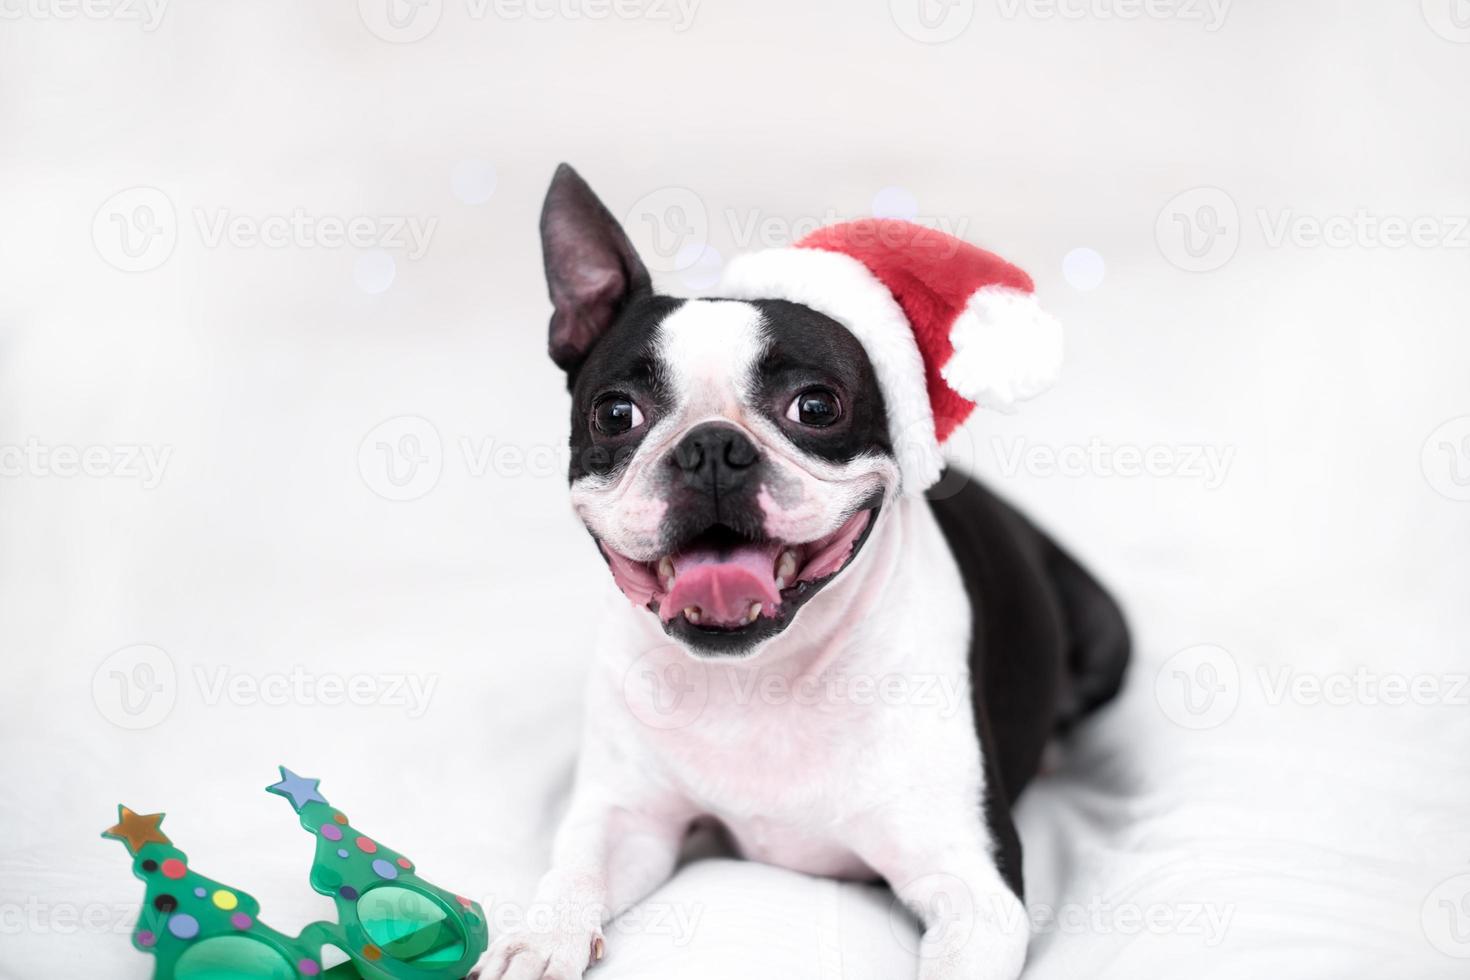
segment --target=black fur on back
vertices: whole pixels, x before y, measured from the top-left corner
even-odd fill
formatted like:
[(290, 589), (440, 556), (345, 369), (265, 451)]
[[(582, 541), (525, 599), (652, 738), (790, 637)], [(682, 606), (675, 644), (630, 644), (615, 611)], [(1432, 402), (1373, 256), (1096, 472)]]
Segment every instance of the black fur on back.
[(995, 860), (1017, 897), (1023, 897), (1020, 843), (1010, 815), (1011, 806), (1038, 769), (1048, 740), (1112, 698), (1121, 686), (1131, 647), (1126, 623), (1117, 604), (1090, 575), (1046, 535), (975, 480), (950, 469), (931, 493), (929, 503), (960, 569), (972, 609), (973, 623), (970, 656), (974, 713), (986, 768), (985, 814), (998, 848)]

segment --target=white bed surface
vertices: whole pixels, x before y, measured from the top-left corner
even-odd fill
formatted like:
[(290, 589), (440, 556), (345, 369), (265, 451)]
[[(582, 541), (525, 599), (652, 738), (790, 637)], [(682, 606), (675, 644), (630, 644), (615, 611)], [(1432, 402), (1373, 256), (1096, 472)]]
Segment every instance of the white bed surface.
[[(1466, 51), (1429, 31), (1415, 6), (1344, 12), (1337, 4), (1240, 5), (1214, 34), (1178, 23), (980, 19), (967, 37), (936, 47), (897, 38), (884, 11), (804, 11), (770, 1), (707, 5), (693, 29), (675, 38), (644, 23), (457, 23), (416, 45), (389, 46), (366, 34), (349, 5), (271, 3), (176, 7), (158, 32), (89, 21), (6, 23), (0, 59), (0, 446), (150, 447), (170, 454), (161, 480), (13, 475), (0, 480), (0, 978), (148, 977), (151, 963), (127, 944), (142, 891), (119, 844), (98, 839), (118, 803), (169, 814), (164, 827), (203, 872), (255, 894), (273, 924), (295, 929), (328, 908), (307, 886), (311, 843), (281, 801), (262, 792), (279, 762), (320, 779), (329, 798), (440, 882), (510, 910), (530, 895), (570, 782), (586, 649), (612, 588), (546, 459), (565, 440), (565, 392), (546, 358), (535, 213), (554, 163), (572, 159), (620, 214), (662, 186), (694, 187), (717, 220), (711, 242), (732, 255), (749, 220), (863, 214), (882, 187), (909, 187), (924, 212), (964, 219), (966, 236), (1016, 258), (1069, 329), (1069, 368), (1058, 389), (1017, 416), (976, 418), (956, 452), (1083, 557), (1126, 604), (1138, 648), (1126, 695), (1074, 738), (1020, 806), (1034, 937), (1027, 978), (1463, 977), (1470, 958), (1470, 707), (1466, 699), (1470, 515), (1450, 460), (1470, 405), (1465, 249), (1271, 246), (1258, 214), (1467, 214), (1470, 143), (1445, 109), (1470, 83)], [(613, 929), (602, 977), (894, 979), (914, 973), (912, 928), (882, 890), (716, 860), (689, 866), (649, 902), (670, 912)], [(300, 207), (319, 213), (434, 216), (433, 246), (376, 296), (357, 288), (354, 249), (206, 247), (194, 210), (263, 216)], [(105, 265), (89, 236), (100, 203), (140, 183), (163, 188), (181, 216), (179, 245), (162, 268), (128, 275)], [(1235, 259), (1209, 274), (1181, 271), (1159, 251), (1154, 223), (1171, 196), (1205, 184), (1227, 190), (1245, 223)], [(442, 440), (438, 483), (418, 500), (391, 502), (361, 445), (381, 422), (423, 417)], [(1174, 467), (1164, 476), (1047, 473), (1041, 456), (1098, 441), (1110, 449), (1164, 447)], [(138, 644), (158, 648), (162, 694), (129, 716), (113, 670), (130, 677)], [(457, 198), (452, 174), (467, 159), (493, 162), (498, 186), (481, 206)], [(1102, 285), (1085, 292), (1067, 281), (1062, 257), (1084, 246), (1106, 260)], [(371, 704), (330, 704), (321, 683), (368, 677)], [(1393, 679), (1429, 685), (1432, 704), (1385, 703)], [(1310, 694), (1313, 682), (1355, 685), (1341, 705)], [(1208, 449), (1219, 466), (1213, 476), (1184, 462)], [(760, 44), (762, 66), (727, 70)]]

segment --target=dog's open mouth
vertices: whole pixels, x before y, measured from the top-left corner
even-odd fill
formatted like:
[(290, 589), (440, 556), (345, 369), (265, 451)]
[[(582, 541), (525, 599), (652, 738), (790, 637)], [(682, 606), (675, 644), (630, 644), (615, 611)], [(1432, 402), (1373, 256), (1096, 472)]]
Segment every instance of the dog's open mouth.
[(810, 542), (794, 543), (766, 538), (751, 538), (719, 524), (706, 529), (655, 562), (638, 562), (602, 547), (618, 585), (631, 600), (656, 612), (668, 632), (704, 647), (738, 649), (780, 631), (802, 605), (849, 564), (865, 542), (877, 513), (877, 505), (861, 508), (832, 533)]

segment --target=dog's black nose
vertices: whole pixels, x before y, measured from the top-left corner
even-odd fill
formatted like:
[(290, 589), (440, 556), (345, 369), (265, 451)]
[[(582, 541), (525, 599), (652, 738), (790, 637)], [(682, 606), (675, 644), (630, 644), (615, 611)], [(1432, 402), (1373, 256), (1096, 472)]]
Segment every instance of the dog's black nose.
[(718, 495), (739, 486), (760, 456), (758, 449), (739, 429), (723, 423), (704, 423), (690, 430), (671, 452), (670, 461), (682, 472), (689, 485)]

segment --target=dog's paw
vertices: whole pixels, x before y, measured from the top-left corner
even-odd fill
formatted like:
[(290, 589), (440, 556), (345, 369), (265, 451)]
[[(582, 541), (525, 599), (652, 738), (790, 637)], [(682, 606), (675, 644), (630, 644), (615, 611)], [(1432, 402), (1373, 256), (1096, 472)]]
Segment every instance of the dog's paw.
[(997, 929), (989, 924), (977, 928), (960, 943), (949, 942), (943, 937), (935, 939), (927, 932), (921, 947), (919, 980), (1016, 980), (1021, 974), (1026, 958), (1029, 930), (1022, 928)]
[(557, 929), (546, 931), (524, 929), (506, 933), (497, 938), (469, 974), (468, 980), (580, 980), (590, 963), (603, 958), (604, 940), (600, 932), (574, 929)]

